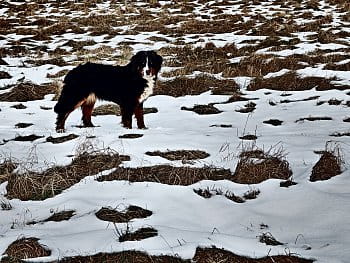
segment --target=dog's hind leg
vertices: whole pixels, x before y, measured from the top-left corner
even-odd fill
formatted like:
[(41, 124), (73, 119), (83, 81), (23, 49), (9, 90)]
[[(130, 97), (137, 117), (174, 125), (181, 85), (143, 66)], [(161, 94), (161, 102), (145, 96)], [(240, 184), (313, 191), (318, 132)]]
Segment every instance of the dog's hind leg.
[(137, 125), (139, 129), (146, 129), (146, 127), (144, 123), (144, 116), (143, 107), (143, 103), (139, 103), (135, 108), (134, 113), (137, 121)]
[(81, 107), (82, 111), (82, 117), (83, 123), (85, 127), (94, 127), (93, 123), (92, 125), (91, 117), (95, 102), (96, 102), (96, 96), (92, 93), (87, 97), (85, 101), (82, 105)]

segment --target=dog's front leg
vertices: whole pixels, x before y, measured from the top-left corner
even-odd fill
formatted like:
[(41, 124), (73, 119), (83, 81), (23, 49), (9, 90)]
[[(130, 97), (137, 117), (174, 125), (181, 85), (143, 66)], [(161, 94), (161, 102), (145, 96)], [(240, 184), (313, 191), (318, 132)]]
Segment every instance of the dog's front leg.
[(132, 117), (134, 110), (129, 107), (122, 106), (120, 107), (121, 109), (122, 123), (125, 128), (131, 129), (132, 127)]
[(144, 123), (144, 116), (143, 107), (143, 103), (140, 103), (136, 106), (134, 111), (137, 122), (137, 125), (139, 129), (146, 129), (146, 127)]

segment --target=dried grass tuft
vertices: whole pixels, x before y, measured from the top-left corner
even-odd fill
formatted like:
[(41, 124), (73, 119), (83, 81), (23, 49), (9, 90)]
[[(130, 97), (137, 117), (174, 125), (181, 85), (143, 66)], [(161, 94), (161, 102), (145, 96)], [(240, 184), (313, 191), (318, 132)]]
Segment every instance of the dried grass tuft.
[(133, 219), (138, 218), (144, 218), (148, 217), (152, 215), (152, 211), (147, 210), (137, 206), (131, 205), (124, 211), (120, 212), (115, 209), (108, 207), (102, 207), (100, 210), (96, 212), (95, 216), (101, 220), (116, 223), (126, 223)]
[(326, 151), (323, 151), (322, 155), (318, 161), (314, 166), (309, 180), (313, 182), (323, 180), (327, 180), (342, 173), (341, 164), (342, 166), (343, 161), (341, 155), (340, 150), (337, 146), (333, 149), (326, 149)]
[(256, 184), (269, 179), (273, 178), (278, 179), (282, 179), (286, 180), (293, 174), (289, 167), (289, 163), (285, 160), (285, 155), (282, 148), (275, 150), (271, 148), (269, 151), (265, 152), (259, 149), (255, 149), (243, 151), (240, 155), (240, 159), (236, 167), (233, 180), (238, 183), (249, 184)]
[(43, 200), (56, 195), (60, 193), (64, 190), (77, 183), (84, 177), (94, 175), (102, 171), (117, 167), (121, 164), (122, 161), (129, 160), (129, 157), (120, 155), (115, 153), (107, 153), (96, 152), (90, 154), (86, 153), (82, 153), (74, 159), (70, 165), (53, 167), (41, 173), (33, 172), (29, 171), (23, 174), (12, 174), (8, 177), (7, 194), (7, 198), (17, 198), (21, 200)]
[(221, 169), (210, 167), (197, 168), (189, 167), (175, 167), (168, 165), (159, 165), (155, 166), (134, 168), (130, 168), (118, 167), (115, 171), (108, 175), (98, 177), (97, 180), (100, 181), (125, 180), (132, 182), (146, 182), (144, 181), (160, 183), (171, 185), (189, 185), (193, 184), (202, 180), (223, 180), (225, 179), (232, 180), (232, 175), (229, 169)]
[(186, 161), (189, 160), (204, 159), (210, 156), (209, 154), (203, 151), (197, 150), (178, 150), (176, 151), (168, 151), (164, 152), (158, 151), (150, 152), (146, 152), (147, 155), (152, 156), (159, 156), (172, 161), (178, 160), (182, 160)]
[(6, 160), (4, 160), (0, 165), (0, 184), (8, 180), (8, 179), (13, 171), (17, 168), (17, 164), (12, 161), (13, 160), (8, 159)]
[(11, 86), (7, 87), (12, 89), (10, 91), (6, 93), (0, 94), (0, 101), (19, 102), (23, 102), (43, 99), (45, 95), (52, 94), (56, 94), (59, 92), (59, 88), (53, 83), (45, 84), (41, 85), (37, 85), (30, 82), (26, 82)]
[(14, 262), (24, 259), (35, 258), (49, 256), (51, 255), (51, 251), (50, 251), (39, 243), (37, 238), (20, 238), (12, 243), (6, 250), (5, 253), (9, 259), (10, 262)]
[(119, 236), (119, 242), (134, 241), (138, 241), (149, 238), (154, 237), (158, 235), (158, 231), (155, 229), (151, 227), (147, 227), (145, 228), (141, 228), (134, 232), (130, 232), (128, 231)]
[(195, 255), (193, 259), (194, 262), (208, 263), (217, 262), (222, 262), (229, 263), (227, 262), (244, 263), (269, 263), (273, 262), (298, 263), (312, 263), (313, 260), (304, 259), (291, 255), (268, 256), (261, 258), (250, 258), (238, 255), (226, 250), (214, 247), (208, 248), (197, 247)]

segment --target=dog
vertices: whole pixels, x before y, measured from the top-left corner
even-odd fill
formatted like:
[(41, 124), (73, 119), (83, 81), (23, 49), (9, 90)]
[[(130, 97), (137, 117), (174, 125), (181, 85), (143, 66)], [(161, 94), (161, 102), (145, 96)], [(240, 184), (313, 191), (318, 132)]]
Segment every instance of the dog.
[(94, 106), (97, 99), (112, 101), (120, 106), (121, 112), (122, 125), (126, 128), (132, 129), (132, 117), (135, 113), (138, 128), (145, 129), (143, 110), (143, 103), (153, 92), (159, 71), (163, 62), (163, 58), (154, 51), (139, 51), (133, 56), (128, 64), (124, 66), (115, 66), (88, 62), (80, 65), (68, 72), (63, 81), (63, 87), (59, 99), (53, 110), (57, 113), (56, 128), (56, 132), (65, 132), (65, 122), (70, 113), (81, 106), (82, 112), (82, 119), (84, 127), (94, 127), (91, 121), (91, 117)]

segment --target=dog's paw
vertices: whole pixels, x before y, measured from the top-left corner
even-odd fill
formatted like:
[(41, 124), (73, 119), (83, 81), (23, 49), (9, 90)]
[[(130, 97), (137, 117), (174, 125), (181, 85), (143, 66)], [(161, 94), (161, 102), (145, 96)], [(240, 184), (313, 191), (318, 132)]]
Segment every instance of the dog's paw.
[(56, 132), (59, 133), (65, 133), (65, 129), (63, 128), (56, 128)]

